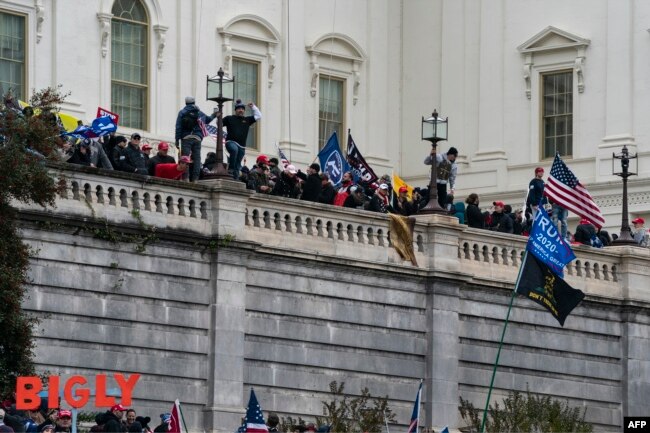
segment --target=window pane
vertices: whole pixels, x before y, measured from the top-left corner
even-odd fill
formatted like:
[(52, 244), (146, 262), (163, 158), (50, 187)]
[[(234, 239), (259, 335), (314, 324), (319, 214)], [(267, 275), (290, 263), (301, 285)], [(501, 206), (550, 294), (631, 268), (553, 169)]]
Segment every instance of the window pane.
[(0, 93), (3, 95), (11, 89), (15, 97), (22, 100), (26, 99), (25, 90), (25, 17), (23, 16), (0, 12)]
[[(241, 99), (243, 103), (253, 102), (257, 105), (259, 104), (258, 91), (259, 63), (237, 59), (233, 59), (233, 75), (235, 78), (235, 99)], [(253, 124), (249, 131), (246, 144), (246, 148), (258, 148), (258, 133), (256, 128), (256, 124)], [(245, 116), (253, 116), (252, 110), (247, 106), (245, 112)], [(233, 100), (233, 113), (235, 103)]]
[(139, 129), (147, 129), (148, 60), (148, 25), (146, 11), (140, 0), (116, 0), (113, 6), (113, 13), (111, 41), (112, 110), (120, 115), (120, 124), (124, 126)]
[(340, 142), (343, 138), (343, 105), (344, 107), (343, 89), (344, 81), (330, 77), (321, 75), (319, 82), (319, 148), (324, 147), (333, 131), (337, 133)]
[(546, 74), (542, 76), (543, 83), (542, 87), (544, 92), (541, 99), (543, 104), (542, 110), (543, 116), (543, 135), (542, 139), (543, 147), (543, 158), (553, 158), (557, 151), (563, 156), (572, 156), (572, 146), (573, 106), (572, 104), (573, 100), (572, 71), (565, 72)]

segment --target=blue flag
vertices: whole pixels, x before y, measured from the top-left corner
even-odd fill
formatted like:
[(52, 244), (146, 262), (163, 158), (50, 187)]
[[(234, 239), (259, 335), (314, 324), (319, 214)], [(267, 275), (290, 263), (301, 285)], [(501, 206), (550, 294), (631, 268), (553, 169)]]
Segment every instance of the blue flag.
[(419, 425), (420, 403), (423, 382), (421, 380), (418, 390), (412, 414), (411, 419), (407, 433), (417, 433)]
[(116, 131), (117, 127), (113, 119), (109, 116), (103, 116), (97, 118), (93, 120), (91, 128), (94, 133), (98, 136), (103, 136)]
[(333, 185), (338, 186), (342, 181), (343, 174), (348, 171), (350, 171), (350, 167), (341, 152), (336, 132), (333, 132), (326, 145), (318, 154), (319, 159), (322, 171), (328, 175)]
[(253, 389), (251, 389), (245, 420), (245, 432), (250, 433), (261, 433), (268, 432), (268, 428), (265, 423), (261, 407), (259, 404)]
[(563, 270), (566, 265), (576, 258), (571, 248), (560, 235), (556, 227), (543, 207), (540, 205), (532, 226), (527, 245), (527, 250), (531, 253), (547, 266), (557, 275), (563, 279)]

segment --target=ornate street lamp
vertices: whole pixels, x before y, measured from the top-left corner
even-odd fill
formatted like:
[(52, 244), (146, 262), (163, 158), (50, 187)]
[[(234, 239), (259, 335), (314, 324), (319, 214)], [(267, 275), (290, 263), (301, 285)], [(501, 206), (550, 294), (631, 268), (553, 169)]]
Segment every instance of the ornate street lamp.
[(440, 206), (438, 202), (437, 183), (437, 164), (436, 155), (438, 142), (447, 140), (448, 136), (448, 118), (439, 117), (435, 108), (431, 117), (426, 119), (422, 116), (422, 140), (431, 142), (434, 153), (432, 160), (429, 187), (429, 199), (428, 203), (424, 208), (420, 210), (419, 214), (445, 214), (448, 212)]
[[(633, 175), (637, 175), (637, 173), (629, 170), (630, 166), (630, 160), (635, 160), (638, 154), (630, 155), (626, 146), (624, 145), (621, 152), (617, 154), (613, 152), (612, 168), (613, 174), (622, 178), (623, 182), (623, 192), (622, 197), (623, 201), (622, 210), (622, 220), (619, 238), (615, 240), (614, 239), (613, 244), (618, 245), (636, 245), (629, 226), (628, 205), (627, 178)], [(617, 172), (613, 162), (620, 159), (622, 171)]]
[(218, 103), (217, 126), (217, 143), (216, 148), (217, 160), (215, 174), (211, 176), (212, 178), (233, 180), (232, 176), (228, 174), (227, 170), (223, 161), (224, 157), (223, 140), (223, 117), (222, 112), (224, 102), (234, 100), (234, 88), (235, 78), (226, 76), (222, 68), (220, 68), (216, 76), (211, 77), (207, 75), (206, 94), (206, 99)]

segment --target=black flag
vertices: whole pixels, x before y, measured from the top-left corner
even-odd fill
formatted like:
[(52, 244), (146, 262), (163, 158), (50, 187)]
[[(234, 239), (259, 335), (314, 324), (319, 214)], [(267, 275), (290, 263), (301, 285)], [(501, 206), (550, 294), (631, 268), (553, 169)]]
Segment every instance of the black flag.
[(379, 178), (377, 176), (361, 154), (351, 136), (351, 134), (348, 130), (347, 160), (352, 169), (354, 170), (356, 175), (363, 181), (370, 183), (374, 182)]
[(521, 272), (521, 276), (515, 289), (517, 293), (530, 299), (546, 308), (558, 321), (563, 326), (566, 318), (577, 305), (581, 302), (584, 297), (584, 293), (578, 289), (574, 289), (561, 278), (552, 272), (550, 268), (536, 258), (528, 253)]

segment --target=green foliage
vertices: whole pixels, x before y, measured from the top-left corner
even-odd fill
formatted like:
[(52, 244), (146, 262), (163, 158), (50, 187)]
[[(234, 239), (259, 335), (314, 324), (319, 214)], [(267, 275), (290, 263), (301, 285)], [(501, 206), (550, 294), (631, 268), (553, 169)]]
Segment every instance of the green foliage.
[[(539, 396), (533, 395), (527, 390), (525, 394), (515, 391), (511, 391), (500, 406), (499, 402), (490, 405), (486, 422), (485, 430), (489, 432), (566, 432), (591, 433), (594, 427), (585, 421), (586, 408), (582, 410), (576, 407), (570, 407), (568, 401), (553, 400), (550, 396)], [(462, 418), (470, 427), (472, 432), (480, 431), (483, 411), (475, 408), (470, 402), (460, 397), (460, 405), (459, 410)]]
[(360, 432), (377, 433), (381, 432), (385, 422), (396, 422), (395, 415), (388, 405), (388, 397), (373, 397), (367, 388), (363, 388), (359, 397), (352, 398), (344, 393), (345, 382), (338, 383), (334, 380), (329, 386), (332, 400), (328, 402), (322, 401), (324, 417), (316, 417), (317, 425), (331, 425), (330, 431), (340, 433), (353, 433)]
[(53, 205), (60, 186), (49, 172), (45, 163), (47, 159), (57, 159), (55, 149), (62, 144), (54, 115), (63, 98), (58, 89), (46, 89), (35, 94), (29, 102), (39, 115), (27, 117), (0, 103), (0, 190), (0, 297), (2, 304), (0, 311), (0, 327), (2, 334), (0, 341), (0, 399), (8, 396), (15, 390), (16, 376), (34, 375), (33, 355), (34, 345), (33, 330), (38, 321), (23, 310), (21, 305), (25, 295), (30, 249), (22, 240), (17, 229), (15, 211), (9, 204), (15, 201), (26, 203), (35, 203), (42, 206)]

